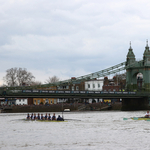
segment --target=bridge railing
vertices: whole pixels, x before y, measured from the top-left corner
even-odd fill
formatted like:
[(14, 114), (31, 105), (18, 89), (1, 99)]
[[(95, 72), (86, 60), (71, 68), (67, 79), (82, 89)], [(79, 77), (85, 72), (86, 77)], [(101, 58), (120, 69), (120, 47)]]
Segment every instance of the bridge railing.
[(8, 97), (14, 96), (12, 97), (16, 96), (17, 97), (22, 96), (26, 97), (30, 96), (34, 97), (34, 96), (38, 97), (38, 96), (42, 97), (40, 96), (53, 96), (57, 97), (61, 96), (59, 97), (68, 96), (91, 96), (98, 97), (107, 96), (112, 97), (110, 96), (114, 97), (114, 96), (118, 97), (121, 96), (119, 97), (125, 96), (123, 97), (134, 96), (139, 96), (137, 97), (143, 96), (141, 97), (145, 96), (149, 96), (150, 95), (149, 92), (134, 92), (130, 91), (118, 92), (113, 92), (97, 91), (69, 91), (53, 90), (55, 91), (47, 90), (32, 90), (28, 89), (30, 90), (9, 90), (5, 92), (2, 92), (1, 90), (0, 97), (5, 97), (10, 96)]

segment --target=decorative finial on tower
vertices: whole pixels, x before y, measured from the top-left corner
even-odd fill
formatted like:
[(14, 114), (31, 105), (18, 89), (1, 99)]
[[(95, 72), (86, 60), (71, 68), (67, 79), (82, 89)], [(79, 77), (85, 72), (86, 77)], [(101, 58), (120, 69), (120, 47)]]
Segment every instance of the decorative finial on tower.
[(131, 40), (130, 42), (130, 46), (129, 50), (132, 50), (131, 44)]
[(146, 42), (147, 44), (146, 46), (148, 47), (148, 38)]
[(148, 38), (146, 41), (146, 45), (145, 50), (143, 56), (144, 54), (144, 57), (148, 55), (150, 55), (149, 52), (150, 54), (148, 43)]
[(133, 50), (131, 46), (131, 40), (129, 44), (130, 44), (129, 50), (127, 55), (127, 59), (125, 60), (127, 60), (127, 64), (126, 65), (130, 64), (131, 63), (135, 62), (135, 56)]

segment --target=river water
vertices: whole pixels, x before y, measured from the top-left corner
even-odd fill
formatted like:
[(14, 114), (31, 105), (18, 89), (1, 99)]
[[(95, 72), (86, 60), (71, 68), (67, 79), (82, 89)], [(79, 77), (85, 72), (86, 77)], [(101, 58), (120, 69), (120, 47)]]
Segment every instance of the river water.
[[(15, 114), (1, 113), (0, 116), (0, 150), (150, 150), (150, 121), (141, 121), (129, 119), (124, 121), (123, 118), (137, 117), (144, 116), (145, 111), (133, 111), (129, 112), (115, 111), (91, 111), (89, 112), (72, 112), (64, 113), (64, 118), (74, 120), (68, 120), (68, 122), (48, 122), (28, 121), (24, 121), (27, 113), (13, 113)], [(56, 113), (56, 116), (60, 114), (61, 113)]]

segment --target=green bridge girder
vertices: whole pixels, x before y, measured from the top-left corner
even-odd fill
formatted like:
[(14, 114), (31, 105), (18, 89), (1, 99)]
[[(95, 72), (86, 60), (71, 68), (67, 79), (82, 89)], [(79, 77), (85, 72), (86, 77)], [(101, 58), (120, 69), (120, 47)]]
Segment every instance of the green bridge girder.
[(135, 92), (135, 94), (125, 94), (122, 92), (118, 93), (120, 94), (113, 93), (115, 94), (109, 93), (102, 93), (98, 94), (92, 93), (94, 94), (90, 93), (83, 93), (85, 94), (77, 93), (79, 94), (71, 93), (62, 93), (64, 94), (60, 93), (22, 93), (21, 89), (20, 91), (19, 91), (15, 93), (14, 93), (11, 91), (7, 91), (7, 94), (5, 95), (0, 94), (0, 98), (28, 98), (26, 97), (31, 98), (37, 98), (35, 97), (40, 98), (40, 97), (43, 98), (112, 98), (110, 99), (117, 98), (117, 99), (124, 98), (131, 98), (138, 99), (146, 97), (149, 97), (150, 95), (150, 93), (148, 92)]
[(45, 84), (33, 86), (29, 86), (15, 87), (6, 87), (4, 88), (8, 90), (6, 91), (15, 89), (17, 90), (22, 89), (20, 90), (27, 89), (31, 89), (46, 88), (53, 86), (65, 85), (72, 84), (78, 82), (89, 81), (93, 79), (98, 78), (104, 77), (108, 75), (114, 74), (121, 71), (126, 69), (125, 66), (126, 62), (122, 62), (122, 63), (116, 65), (100, 71), (86, 75), (78, 77), (74, 79), (70, 79), (57, 82), (50, 84)]
[(33, 86), (29, 86), (9, 87), (3, 87), (0, 89), (7, 89), (7, 91), (12, 90), (16, 90), (31, 89), (46, 88), (53, 86), (65, 85), (72, 84), (76, 83), (77, 82), (89, 81), (93, 79), (98, 78), (104, 77), (112, 74), (115, 74), (121, 71), (125, 70), (129, 68), (134, 67), (138, 64), (142, 62), (143, 61), (137, 61), (131, 64), (126, 65), (126, 62), (123, 62), (121, 63), (108, 68), (97, 72), (82, 76), (78, 77), (74, 79), (70, 79), (57, 82), (49, 84), (45, 84)]
[(18, 90), (29, 89), (33, 89), (48, 88), (54, 86), (62, 86), (69, 85), (82, 82), (84, 81), (88, 81), (92, 80), (96, 78), (99, 78), (114, 74), (115, 74), (121, 71), (126, 70), (126, 90), (129, 91), (136, 90), (137, 92), (137, 81), (136, 76), (139, 72), (143, 73), (144, 78), (144, 82), (142, 84), (142, 91), (150, 91), (150, 53), (148, 45), (148, 40), (145, 49), (143, 56), (143, 60), (139, 61), (137, 61), (135, 60), (135, 56), (131, 47), (131, 44), (127, 55), (126, 61), (113, 66), (103, 70), (99, 71), (86, 75), (78, 77), (77, 77), (74, 79), (70, 79), (57, 82), (49, 84), (45, 84), (33, 86), (12, 87), (5, 87), (1, 88), (1, 90), (5, 90), (4, 89), (8, 91), (11, 90)]
[[(136, 61), (133, 63), (128, 64), (125, 62), (123, 62), (119, 64), (108, 68), (97, 72), (82, 76), (78, 77), (74, 79), (70, 79), (61, 81), (55, 83), (49, 84), (45, 84), (33, 86), (29, 86), (13, 87), (2, 87), (1, 89), (3, 92), (5, 88), (6, 89), (8, 93), (9, 90), (17, 90), (32, 89), (47, 88), (53, 86), (57, 86), (64, 85), (73, 84), (77, 82), (89, 81), (93, 79), (98, 78), (104, 77), (112, 74), (115, 74), (121, 71), (125, 70), (129, 70), (131, 68), (139, 69), (139, 64), (142, 64), (143, 63), (143, 59), (142, 61)], [(129, 90), (137, 89), (136, 84), (135, 86), (134, 84), (132, 88), (129, 84), (128, 86)]]

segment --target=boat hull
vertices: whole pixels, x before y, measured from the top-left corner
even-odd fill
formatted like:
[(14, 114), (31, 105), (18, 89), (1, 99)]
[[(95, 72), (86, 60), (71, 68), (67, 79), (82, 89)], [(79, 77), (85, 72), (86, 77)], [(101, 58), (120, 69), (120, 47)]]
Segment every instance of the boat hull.
[(51, 120), (36, 120), (26, 119), (22, 119), (25, 121), (32, 121), (45, 122), (69, 122), (67, 121), (63, 121)]
[(141, 120), (150, 121), (150, 118), (140, 117), (134, 117), (130, 119), (135, 120)]

